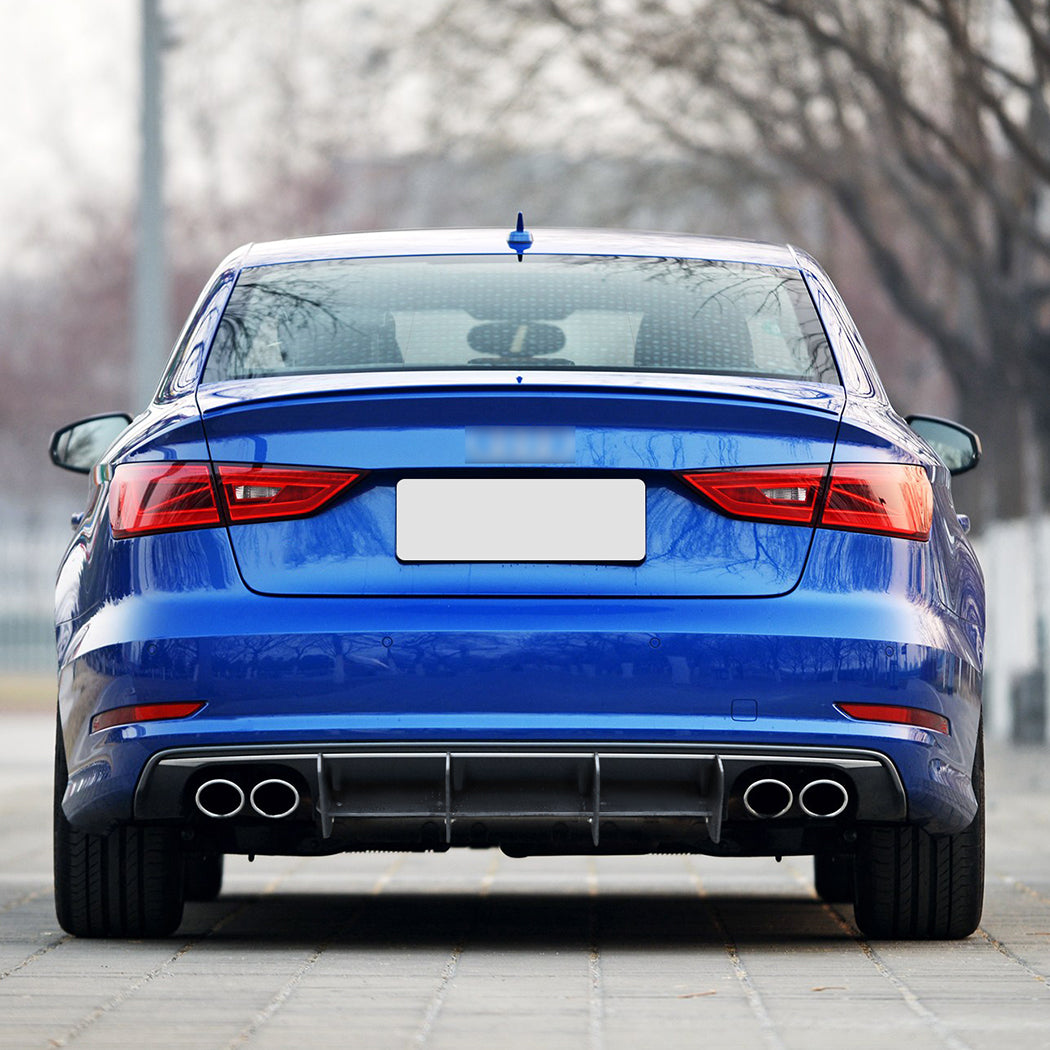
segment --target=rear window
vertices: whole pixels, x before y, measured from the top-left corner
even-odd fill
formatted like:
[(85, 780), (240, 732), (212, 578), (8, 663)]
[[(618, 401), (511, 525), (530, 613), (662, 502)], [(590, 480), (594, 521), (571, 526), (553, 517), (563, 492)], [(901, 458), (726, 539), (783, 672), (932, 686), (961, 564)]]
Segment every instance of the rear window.
[(233, 292), (217, 331), (203, 377), (205, 382), (305, 373), (451, 369), (578, 370), (714, 373), (794, 378), (837, 384), (839, 380), (822, 328), (800, 272), (789, 269), (683, 259), (641, 258), (507, 255), (338, 260), (245, 268)]

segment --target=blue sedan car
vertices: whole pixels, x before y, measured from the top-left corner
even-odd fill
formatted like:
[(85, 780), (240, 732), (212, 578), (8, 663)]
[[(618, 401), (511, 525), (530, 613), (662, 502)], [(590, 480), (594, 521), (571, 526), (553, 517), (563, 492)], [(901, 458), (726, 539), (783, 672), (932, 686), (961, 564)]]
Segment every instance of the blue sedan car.
[(58, 731), (55, 762), (55, 894), (60, 925), (77, 936), (164, 936), (180, 924), (184, 903), (220, 893), (223, 856), (497, 847), (509, 855), (677, 853), (813, 856), (819, 895), (850, 904), (868, 937), (963, 938), (978, 926), (983, 896), (982, 575), (952, 502), (949, 477), (977, 463), (975, 435), (948, 420), (895, 414), (843, 302), (817, 263), (791, 246), (659, 234), (515, 229), (364, 234), (250, 245), (229, 255), (206, 286), (144, 414), (94, 417), (59, 429), (51, 447), (55, 463), (90, 475), (90, 495), (58, 574)]

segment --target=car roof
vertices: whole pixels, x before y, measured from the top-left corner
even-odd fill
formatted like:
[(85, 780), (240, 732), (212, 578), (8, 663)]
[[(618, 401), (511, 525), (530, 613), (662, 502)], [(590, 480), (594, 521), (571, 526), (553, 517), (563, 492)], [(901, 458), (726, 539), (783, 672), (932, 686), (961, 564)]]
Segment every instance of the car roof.
[[(246, 245), (239, 261), (241, 267), (348, 258), (448, 255), (513, 254), (507, 242), (509, 230), (500, 228), (436, 229), (359, 233), (275, 241)], [(797, 268), (804, 262), (791, 246), (739, 239), (622, 230), (542, 228), (530, 230), (534, 240), (527, 255), (585, 255), (690, 258)]]

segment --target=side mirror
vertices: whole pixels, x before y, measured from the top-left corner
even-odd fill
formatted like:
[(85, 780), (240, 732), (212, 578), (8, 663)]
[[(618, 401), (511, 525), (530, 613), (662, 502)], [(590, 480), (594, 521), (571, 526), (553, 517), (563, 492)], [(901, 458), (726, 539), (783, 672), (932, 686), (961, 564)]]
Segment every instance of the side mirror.
[(75, 422), (59, 429), (53, 434), (50, 446), (50, 457), (54, 464), (65, 469), (84, 474), (90, 473), (103, 454), (131, 422), (131, 417), (124, 412), (93, 417)]
[(961, 474), (974, 468), (978, 463), (982, 454), (981, 442), (977, 434), (971, 430), (955, 422), (935, 417), (913, 415), (906, 417), (906, 421), (916, 433), (926, 441), (946, 465), (952, 475)]

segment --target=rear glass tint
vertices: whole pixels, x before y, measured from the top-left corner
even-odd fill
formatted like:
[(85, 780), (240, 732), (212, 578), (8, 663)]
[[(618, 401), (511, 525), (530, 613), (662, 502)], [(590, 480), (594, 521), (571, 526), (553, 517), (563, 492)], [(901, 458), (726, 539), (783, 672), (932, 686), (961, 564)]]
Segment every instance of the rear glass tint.
[(801, 274), (795, 270), (730, 263), (660, 258), (537, 256), (524, 257), (463, 256), (321, 261), (248, 268), (242, 272), (221, 320), (204, 373), (204, 382), (290, 374), (431, 369), (593, 370), (731, 374), (794, 378), (838, 384), (838, 376), (820, 323)]

